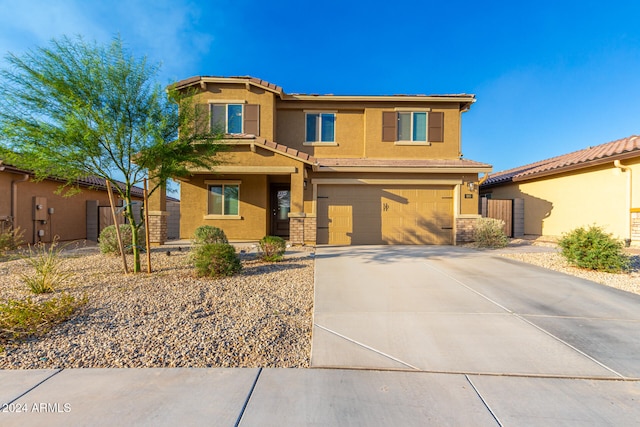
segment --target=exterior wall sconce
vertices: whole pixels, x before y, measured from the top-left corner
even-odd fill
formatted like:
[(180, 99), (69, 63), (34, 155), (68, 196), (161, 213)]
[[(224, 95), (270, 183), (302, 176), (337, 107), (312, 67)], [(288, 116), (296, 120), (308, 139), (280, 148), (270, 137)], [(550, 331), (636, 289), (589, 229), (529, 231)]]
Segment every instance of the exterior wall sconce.
[(303, 180), (303, 189), (306, 190), (307, 188), (307, 180)]
[(475, 190), (476, 186), (474, 182), (467, 182), (467, 184), (469, 191), (473, 192)]

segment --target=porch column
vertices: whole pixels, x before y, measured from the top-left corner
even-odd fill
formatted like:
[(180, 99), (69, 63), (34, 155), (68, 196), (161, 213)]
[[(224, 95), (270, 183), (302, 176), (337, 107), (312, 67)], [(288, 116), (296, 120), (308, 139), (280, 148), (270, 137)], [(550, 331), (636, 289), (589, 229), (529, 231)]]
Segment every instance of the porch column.
[(298, 245), (304, 244), (304, 225), (305, 221), (304, 204), (304, 167), (298, 167), (296, 172), (291, 174), (290, 213), (289, 212), (290, 224), (290, 240), (291, 244)]
[[(164, 244), (167, 239), (167, 218), (169, 214), (166, 207), (166, 186), (161, 186), (150, 196), (148, 201), (149, 217), (149, 226), (150, 242), (151, 246), (159, 246)], [(155, 184), (152, 181), (150, 186), (152, 189)]]

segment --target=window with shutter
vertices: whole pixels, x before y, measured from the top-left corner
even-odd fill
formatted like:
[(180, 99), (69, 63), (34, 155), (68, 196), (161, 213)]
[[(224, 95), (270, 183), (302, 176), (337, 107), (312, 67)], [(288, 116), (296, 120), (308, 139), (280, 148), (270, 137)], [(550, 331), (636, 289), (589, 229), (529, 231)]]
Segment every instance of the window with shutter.
[(245, 110), (247, 106), (243, 104), (214, 104), (210, 104), (210, 128), (212, 132), (216, 132), (230, 134), (236, 134), (247, 133), (244, 129), (245, 123), (244, 117), (246, 113)]
[(444, 142), (444, 112), (431, 112), (429, 115), (429, 142)]
[(196, 104), (195, 109), (195, 123), (194, 128), (195, 134), (203, 134), (209, 131), (208, 125), (209, 113), (208, 107), (210, 107), (206, 104)]
[(443, 142), (444, 129), (443, 112), (411, 111), (400, 111), (398, 112), (383, 112), (382, 121), (382, 141), (387, 142)]
[(383, 128), (382, 131), (382, 141), (390, 142), (396, 141), (397, 137), (397, 132), (398, 116), (396, 112), (383, 112), (382, 123)]
[(249, 104), (244, 106), (244, 133), (259, 136), (259, 104)]

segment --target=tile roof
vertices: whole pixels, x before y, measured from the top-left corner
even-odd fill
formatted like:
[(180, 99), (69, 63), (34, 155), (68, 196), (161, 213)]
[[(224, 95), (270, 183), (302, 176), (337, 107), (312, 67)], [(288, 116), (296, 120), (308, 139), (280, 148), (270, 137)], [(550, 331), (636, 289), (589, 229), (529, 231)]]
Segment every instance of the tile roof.
[[(76, 180), (77, 184), (82, 187), (96, 189), (102, 191), (106, 191), (106, 185), (104, 179), (94, 176), (90, 176), (82, 178)], [(5, 163), (4, 164), (0, 158), (0, 163), (5, 167), (7, 171), (13, 172), (30, 174), (30, 171), (14, 167), (14, 166)], [(132, 196), (139, 198), (143, 198), (143, 189), (135, 186), (132, 189)], [(59, 182), (65, 182), (64, 180), (54, 177), (47, 177), (48, 180)], [(174, 201), (179, 201), (178, 199), (171, 197), (167, 197), (167, 200)], [(124, 183), (117, 181), (120, 187), (124, 189)]]
[(618, 159), (640, 156), (640, 136), (633, 135), (629, 137), (566, 154), (507, 170), (491, 174), (482, 186), (490, 186), (513, 181), (516, 182), (543, 176), (556, 174), (571, 170), (579, 169), (597, 165)]
[(177, 82), (170, 86), (181, 88), (189, 86), (202, 81), (206, 83), (207, 80), (216, 80), (220, 79), (237, 80), (244, 80), (248, 83), (253, 83), (253, 84), (267, 88), (275, 92), (282, 93), (283, 91), (281, 87), (261, 79), (250, 76), (194, 76)]
[(467, 159), (392, 159), (336, 158), (322, 158), (318, 160), (318, 165), (322, 167), (391, 167), (414, 168), (449, 168), (453, 167), (460, 168), (491, 168), (491, 165)]
[(287, 155), (293, 157), (297, 158), (307, 163), (315, 164), (317, 163), (317, 159), (307, 153), (300, 151), (278, 143), (271, 141), (269, 141), (264, 138), (259, 137), (255, 137), (255, 143)]
[(284, 155), (298, 159), (310, 164), (317, 164), (317, 159), (307, 153), (292, 148), (266, 139), (252, 134), (233, 134), (225, 137), (224, 140), (229, 141), (243, 141), (263, 147), (271, 151), (278, 152)]
[(288, 99), (295, 99), (298, 97), (307, 97), (329, 98), (332, 100), (343, 100), (351, 98), (365, 98), (375, 100), (382, 98), (393, 98), (399, 100), (419, 100), (424, 97), (427, 100), (441, 99), (445, 101), (454, 99), (474, 103), (476, 95), (463, 93), (455, 94), (404, 94), (382, 95), (346, 95), (324, 94), (310, 93), (312, 94), (297, 93), (286, 94), (282, 87), (264, 80), (250, 76), (193, 76), (174, 83), (171, 86), (179, 89), (197, 84), (203, 82), (223, 82), (236, 83), (244, 81), (250, 83), (266, 88), (277, 93), (282, 97)]

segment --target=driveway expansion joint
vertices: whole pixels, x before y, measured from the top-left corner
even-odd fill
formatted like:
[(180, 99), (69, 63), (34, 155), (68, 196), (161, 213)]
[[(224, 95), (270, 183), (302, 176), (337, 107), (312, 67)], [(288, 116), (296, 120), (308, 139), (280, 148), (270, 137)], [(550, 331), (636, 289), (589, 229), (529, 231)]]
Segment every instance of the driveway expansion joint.
[(363, 343), (359, 342), (337, 332), (315, 323), (314, 322), (314, 326), (339, 337), (352, 343), (383, 356), (410, 368), (414, 371), (420, 371), (420, 369), (414, 366), (395, 357), (380, 351)]
[(487, 401), (482, 395), (471, 379), (468, 375), (465, 375), (465, 378), (471, 386), (478, 397), (489, 412), (498, 425), (501, 427), (503, 426), (499, 419)]
[(0, 402), (4, 405), (10, 405), (28, 394), (44, 383), (60, 373), (65, 369), (62, 368), (58, 368), (57, 370), (33, 386), (10, 401), (8, 402)]
[(264, 368), (260, 367), (247, 396), (239, 414), (235, 424), (234, 423), (234, 427), (238, 427), (239, 426), (241, 422), (247, 407), (255, 389), (263, 369)]

